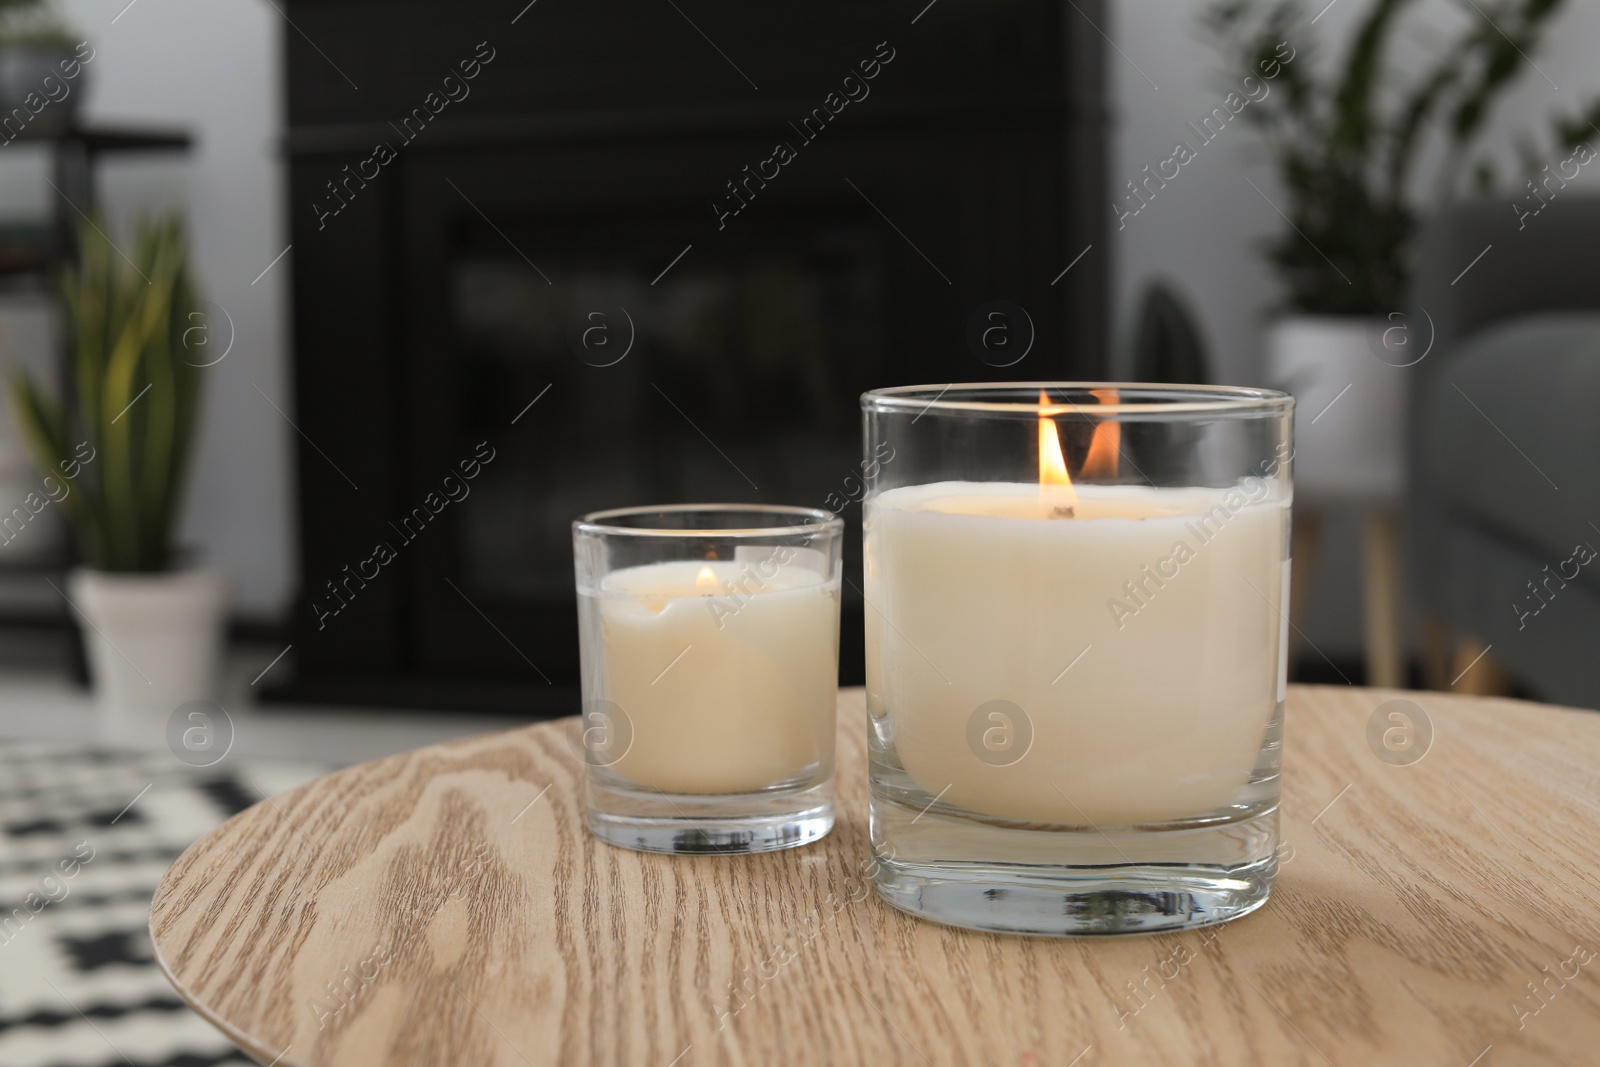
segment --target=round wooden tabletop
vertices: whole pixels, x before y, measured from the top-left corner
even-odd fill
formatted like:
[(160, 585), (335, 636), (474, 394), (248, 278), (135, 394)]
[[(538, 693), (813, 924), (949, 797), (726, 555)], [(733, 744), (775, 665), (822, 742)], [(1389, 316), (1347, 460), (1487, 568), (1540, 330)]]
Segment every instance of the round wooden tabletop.
[(418, 750), (345, 770), (248, 809), (188, 849), (155, 894), (150, 922), (158, 959), (182, 997), (264, 1065), (602, 1065), (997, 1063), (1057, 1067), (1145, 1063), (1366, 1065), (1423, 1063), (1458, 1067), (1595, 1062), (1600, 1040), (1600, 837), (1595, 831), (1600, 715), (1521, 702), (1347, 688), (1290, 688), (1280, 877), (1269, 904), (1244, 920), (1180, 934), (1105, 939), (1031, 939), (974, 933), (919, 921), (881, 902), (861, 875), (869, 855), (862, 693), (840, 695), (839, 825), (820, 845), (751, 857), (668, 857), (613, 849), (585, 833), (579, 799), (580, 764), (560, 722)]

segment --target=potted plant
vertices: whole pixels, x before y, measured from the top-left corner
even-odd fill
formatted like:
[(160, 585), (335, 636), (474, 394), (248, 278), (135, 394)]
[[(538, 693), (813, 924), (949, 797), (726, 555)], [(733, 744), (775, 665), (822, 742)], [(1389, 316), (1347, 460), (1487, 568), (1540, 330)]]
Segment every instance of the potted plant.
[(59, 13), (51, 0), (0, 0), (0, 124), (0, 136), (8, 141), (29, 125), (51, 130), (68, 124), (82, 99), (82, 81), (72, 84), (94, 53)]
[(23, 371), (12, 372), (9, 392), (13, 418), (38, 466), (46, 473), (46, 490), (65, 509), (88, 563), (68, 576), (70, 599), (81, 620), (94, 686), (110, 733), (124, 739), (159, 745), (170, 713), (188, 700), (215, 699), (223, 632), (225, 581), (217, 570), (189, 565), (174, 549), (174, 532), (194, 438), (202, 381), (198, 362), (185, 358), (200, 316), (188, 266), (185, 240), (176, 218), (140, 224), (127, 260), (98, 227), (87, 223), (80, 230), (80, 262), (64, 273), (61, 284), (73, 346), (72, 390), (65, 406)]
[[(1288, 223), (1264, 245), (1287, 290), (1285, 307), (1267, 337), (1267, 377), (1297, 394), (1300, 402), (1296, 482), (1313, 490), (1398, 493), (1405, 375), (1391, 372), (1419, 356), (1430, 338), (1410, 328), (1403, 315), (1421, 192), (1435, 205), (1467, 191), (1487, 192), (1496, 186), (1495, 166), (1485, 158), (1469, 166), (1497, 96), (1528, 69), (1548, 20), (1559, 11), (1564, 0), (1483, 0), (1453, 40), (1442, 41), (1431, 55), (1395, 62), (1389, 51), (1415, 0), (1372, 0), (1341, 64), (1319, 64), (1308, 9), (1297, 0), (1224, 0), (1207, 9), (1202, 22), (1226, 62), (1230, 80), (1271, 69), (1275, 80), (1237, 114), (1264, 138), (1282, 188), (1273, 199)], [(1585, 119), (1558, 128), (1570, 147), (1589, 130)], [(1418, 173), (1426, 147), (1437, 166), (1431, 176)], [(1320, 418), (1349, 389), (1337, 417)], [(1538, 154), (1524, 144), (1524, 161)], [(1294, 60), (1281, 62), (1287, 44)]]

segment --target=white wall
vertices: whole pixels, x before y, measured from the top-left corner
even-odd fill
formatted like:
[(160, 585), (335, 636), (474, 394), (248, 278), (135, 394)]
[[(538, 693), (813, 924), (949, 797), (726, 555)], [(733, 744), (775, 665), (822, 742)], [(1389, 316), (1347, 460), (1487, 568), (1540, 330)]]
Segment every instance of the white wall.
[[(62, 9), (98, 53), (87, 68), (86, 113), (91, 120), (187, 126), (198, 142), (188, 156), (105, 157), (97, 185), (102, 207), (121, 228), (138, 213), (177, 206), (187, 220), (202, 293), (232, 317), (235, 344), (225, 359), (209, 369), (202, 429), (182, 532), (183, 542), (233, 574), (238, 613), (268, 617), (286, 608), (293, 584), (293, 498), (291, 470), (294, 431), (252, 386), (252, 382), (290, 414), (287, 309), (288, 256), (252, 286), (257, 275), (288, 245), (278, 141), (283, 125), (279, 48), (285, 21), (266, 0), (139, 0), (124, 10), (124, 0), (64, 0)], [(25, 158), (13, 144), (0, 162), (0, 213), (12, 215), (45, 211), (52, 196), (42, 155)], [(226, 322), (212, 324), (214, 344), (225, 345)]]

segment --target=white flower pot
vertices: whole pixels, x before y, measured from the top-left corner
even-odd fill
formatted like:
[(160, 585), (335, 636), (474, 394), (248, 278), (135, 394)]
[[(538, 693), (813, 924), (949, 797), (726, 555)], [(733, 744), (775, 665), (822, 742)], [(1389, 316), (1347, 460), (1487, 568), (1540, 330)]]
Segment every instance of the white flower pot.
[(1290, 316), (1276, 322), (1267, 333), (1265, 378), (1272, 385), (1296, 396), (1294, 477), (1297, 494), (1382, 500), (1398, 500), (1404, 489), (1404, 423), (1410, 371), (1402, 364), (1407, 363), (1400, 327), (1384, 318), (1359, 316)]
[(223, 573), (206, 567), (159, 574), (127, 574), (78, 569), (69, 576), (69, 586), (85, 641), (93, 685), (107, 736), (120, 741), (154, 749), (166, 744), (167, 721), (178, 707), (192, 700), (218, 699), (227, 589)]

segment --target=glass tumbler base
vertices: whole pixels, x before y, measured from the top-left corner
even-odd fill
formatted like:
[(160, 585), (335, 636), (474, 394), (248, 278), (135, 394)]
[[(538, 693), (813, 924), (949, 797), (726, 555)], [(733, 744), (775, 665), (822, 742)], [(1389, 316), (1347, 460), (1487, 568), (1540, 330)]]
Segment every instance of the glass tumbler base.
[[(1247, 915), (1267, 902), (1278, 867), (1275, 845), (1277, 810), (1220, 826), (1129, 832), (1087, 833), (1002, 830), (992, 831), (1001, 841), (1018, 833), (1033, 838), (1008, 862), (1001, 849), (982, 848), (960, 859), (930, 857), (913, 839), (900, 849), (892, 838), (876, 842), (875, 886), (887, 902), (918, 917), (953, 926), (1018, 935), (1071, 936), (1171, 932), (1224, 922)], [(1082, 863), (1060, 863), (1061, 856), (1082, 857)], [(1040, 852), (1054, 853), (1054, 863)]]
[(803, 846), (824, 838), (835, 824), (831, 780), (796, 789), (780, 789), (752, 794), (692, 796), (607, 787), (591, 779), (588, 786), (587, 826), (593, 835), (613, 845), (638, 851), (678, 854), (739, 854), (765, 852)]
[(802, 846), (817, 841), (831, 831), (834, 819), (831, 806), (812, 811), (779, 817), (767, 816), (716, 819), (665, 817), (657, 818), (591, 814), (588, 827), (591, 833), (610, 844), (638, 851), (680, 854), (736, 854), (764, 852)]

